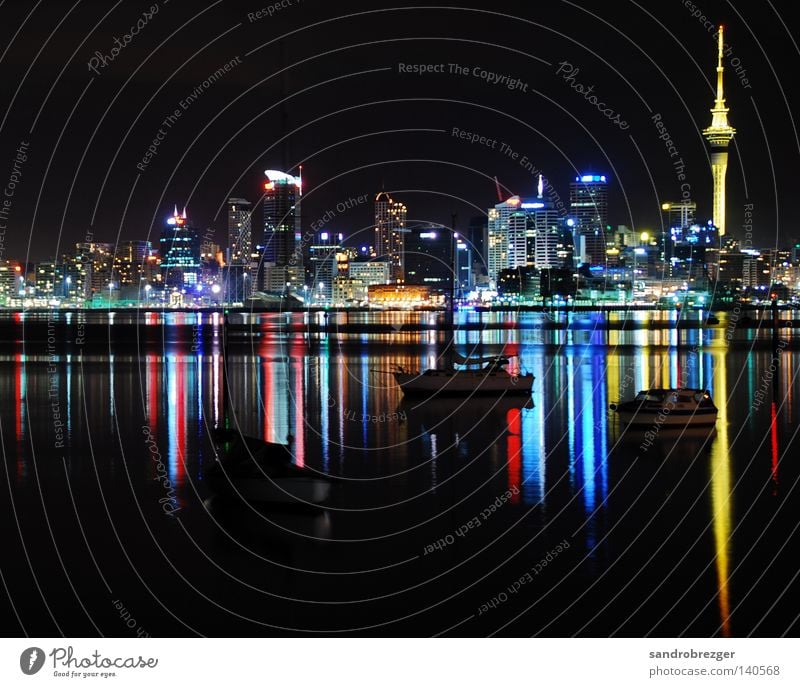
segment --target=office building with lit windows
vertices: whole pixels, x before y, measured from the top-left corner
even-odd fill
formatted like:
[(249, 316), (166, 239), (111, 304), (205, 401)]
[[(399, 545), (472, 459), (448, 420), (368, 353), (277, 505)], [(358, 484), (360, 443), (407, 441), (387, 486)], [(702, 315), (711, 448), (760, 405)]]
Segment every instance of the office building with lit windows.
[(374, 246), (378, 256), (388, 261), (391, 267), (390, 279), (394, 283), (403, 283), (405, 279), (405, 248), (407, 209), (403, 203), (394, 200), (385, 192), (380, 192), (375, 199), (375, 220), (374, 227), (375, 239)]
[(607, 245), (608, 219), (608, 179), (607, 175), (585, 174), (576, 177), (570, 185), (570, 217), (574, 234), (574, 244), (577, 258), (581, 264), (600, 265), (605, 263)]
[(176, 206), (173, 213), (167, 220), (161, 234), (159, 245), (159, 249), (161, 260), (162, 281), (167, 287), (176, 288), (198, 284), (201, 259), (201, 250), (199, 234), (191, 225), (185, 209), (179, 214)]
[(241, 198), (229, 198), (227, 204), (227, 219), (228, 243), (227, 264), (250, 265), (252, 249), (252, 224), (251, 220), (252, 206), (250, 202)]
[(263, 185), (263, 231), (255, 250), (258, 255), (256, 277), (257, 288), (267, 292), (281, 292), (300, 289), (304, 282), (304, 253), (302, 244), (301, 215), (302, 180), (300, 176), (294, 176), (278, 170), (265, 170), (266, 180)]

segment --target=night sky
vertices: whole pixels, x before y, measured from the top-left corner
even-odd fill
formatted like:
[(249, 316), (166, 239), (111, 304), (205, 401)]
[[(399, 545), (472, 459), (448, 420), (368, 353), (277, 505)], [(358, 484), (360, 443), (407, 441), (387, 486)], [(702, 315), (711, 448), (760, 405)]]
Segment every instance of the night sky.
[[(754, 242), (765, 247), (800, 236), (793, 208), (800, 147), (792, 113), (798, 106), (796, 24), (769, 0), (746, 2), (620, 1), (455, 3), (453, 7), (420, 3), (289, 1), (268, 16), (269, 2), (4, 2), (0, 7), (3, 120), (0, 138), (0, 186), (14, 185), (1, 258), (35, 261), (58, 255), (86, 237), (108, 242), (157, 237), (165, 214), (177, 203), (201, 230), (212, 229), (224, 244), (224, 201), (232, 195), (258, 200), (264, 168), (304, 168), (303, 228), (343, 202), (385, 189), (407, 204), (410, 220), (448, 223), (456, 212), (460, 227), (498, 201), (493, 176), (511, 193), (534, 196), (537, 178), (520, 163), (524, 156), (546, 175), (566, 202), (569, 182), (576, 172), (606, 173), (612, 178), (611, 222), (642, 230), (660, 228), (660, 202), (680, 198), (681, 190), (669, 153), (651, 118), (658, 112), (679, 152), (702, 220), (711, 215), (711, 172), (702, 129), (710, 124), (716, 56), (715, 35), (691, 14), (695, 4), (713, 23), (724, 23), (732, 52), (726, 59), (726, 85), (731, 124), (739, 131), (732, 145), (728, 181), (728, 233), (739, 234), (746, 202), (755, 205)], [(354, 237), (371, 223), (371, 201), (338, 213), (326, 226)], [(575, 77), (619, 115), (626, 128), (614, 123), (556, 73), (564, 61), (580, 71)], [(95, 52), (107, 55), (138, 20), (142, 28), (112, 59), (88, 69)], [(443, 65), (444, 73), (400, 73), (399, 64)], [(498, 143), (471, 143), (453, 135), (453, 127)], [(473, 72), (475, 66), (504, 78), (494, 85)], [(162, 138), (148, 164), (141, 164), (161, 128)], [(227, 63), (229, 69), (213, 83), (202, 83)], [(467, 67), (467, 75), (450, 73), (450, 63)], [(502, 142), (518, 155), (516, 160), (500, 151)], [(15, 151), (27, 143), (25, 162)]]

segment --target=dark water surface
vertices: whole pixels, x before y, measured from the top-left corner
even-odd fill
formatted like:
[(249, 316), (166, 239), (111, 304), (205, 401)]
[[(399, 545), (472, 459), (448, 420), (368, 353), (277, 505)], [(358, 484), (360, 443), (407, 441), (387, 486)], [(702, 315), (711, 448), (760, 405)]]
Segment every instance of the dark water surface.
[[(587, 314), (577, 330), (541, 330), (542, 315), (464, 315), (499, 327), (458, 333), (459, 351), (519, 353), (522, 368), (536, 375), (533, 400), (479, 399), (408, 402), (385, 371), (397, 363), (415, 369), (433, 366), (448, 333), (402, 331), (403, 322), (436, 322), (436, 314), (357, 315), (350, 319), (397, 324), (395, 334), (336, 333), (337, 316), (331, 316), (330, 333), (283, 335), (272, 325), (283, 316), (263, 316), (264, 335), (230, 343), (225, 373), (218, 317), (166, 316), (147, 316), (158, 337), (76, 344), (77, 316), (53, 338), (8, 336), (0, 351), (0, 416), (4, 465), (2, 495), (2, 580), (10, 600), (0, 602), (6, 635), (244, 635), (312, 633), (592, 636), (797, 634), (798, 523), (800, 519), (797, 384), (800, 356), (793, 332), (741, 331), (696, 326), (685, 331), (679, 348), (675, 329), (599, 330)], [(322, 512), (274, 511), (212, 495), (203, 474), (216, 461), (209, 432), (226, 422), (230, 425), (271, 442), (293, 441), (295, 462), (336, 478), (331, 507)], [(679, 384), (710, 388), (720, 411), (715, 431), (662, 432), (649, 448), (643, 433), (626, 430), (609, 414), (608, 404), (649, 386)], [(159, 476), (167, 473), (180, 509), (168, 516), (169, 494)], [(503, 327), (521, 317), (531, 326), (522, 330)], [(33, 319), (28, 331), (47, 326)]]

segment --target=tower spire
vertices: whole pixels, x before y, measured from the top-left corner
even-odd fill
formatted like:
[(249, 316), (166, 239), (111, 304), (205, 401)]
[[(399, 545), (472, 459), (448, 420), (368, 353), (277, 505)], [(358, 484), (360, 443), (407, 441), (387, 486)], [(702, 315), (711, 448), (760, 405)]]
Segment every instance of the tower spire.
[(731, 127), (728, 118), (729, 109), (726, 105), (724, 94), (724, 27), (720, 25), (718, 35), (717, 87), (715, 104), (712, 110), (712, 125), (704, 130), (703, 134), (710, 144), (712, 149), (711, 161), (714, 180), (714, 204), (713, 221), (718, 229), (720, 237), (725, 234), (726, 214), (726, 179), (729, 143), (736, 133), (735, 129)]
[(716, 108), (725, 108), (724, 89), (724, 67), (723, 63), (724, 51), (724, 26), (720, 24), (718, 35), (718, 61), (717, 72), (718, 76), (717, 91)]

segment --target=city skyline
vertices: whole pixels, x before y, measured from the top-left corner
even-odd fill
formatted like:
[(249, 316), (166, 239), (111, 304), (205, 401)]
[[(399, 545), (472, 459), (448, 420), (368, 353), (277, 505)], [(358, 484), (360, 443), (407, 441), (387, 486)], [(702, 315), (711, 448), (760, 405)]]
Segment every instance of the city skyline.
[[(48, 241), (34, 241), (29, 244), (23, 238), (33, 225), (34, 230), (49, 231), (48, 227), (63, 227), (59, 232), (60, 240), (69, 245), (82, 240), (87, 230), (103, 241), (113, 243), (121, 224), (121, 233), (128, 238), (142, 238), (142, 231), (159, 231), (160, 219), (164, 206), (171, 206), (170, 199), (175, 198), (190, 206), (197, 217), (208, 217), (207, 222), (216, 232), (223, 231), (225, 206), (228, 197), (240, 196), (250, 198), (257, 175), (253, 170), (269, 166), (296, 170), (299, 164), (305, 164), (311, 185), (317, 190), (306, 199), (308, 217), (321, 215), (325, 208), (336, 202), (352, 188), (361, 192), (377, 192), (378, 183), (363, 184), (365, 176), (383, 177), (385, 187), (395, 193), (405, 190), (420, 196), (413, 204), (416, 209), (416, 219), (448, 224), (450, 214), (455, 211), (461, 216), (468, 216), (463, 200), (475, 198), (479, 206), (485, 208), (492, 195), (491, 177), (498, 176), (509, 190), (509, 194), (529, 195), (529, 190), (535, 183), (518, 164), (493, 151), (479, 150), (477, 146), (461, 144), (456, 148), (439, 136), (426, 141), (425, 146), (433, 145), (438, 152), (437, 175), (431, 170), (415, 171), (410, 163), (401, 165), (410, 169), (391, 169), (384, 165), (378, 166), (368, 160), (361, 160), (361, 150), (353, 149), (360, 162), (351, 171), (352, 184), (342, 185), (327, 181), (340, 173), (331, 174), (330, 159), (314, 160), (310, 150), (300, 151), (305, 146), (296, 133), (292, 135), (293, 142), (287, 150), (266, 151), (261, 157), (266, 163), (252, 162), (246, 166), (239, 163), (230, 166), (228, 156), (247, 149), (246, 145), (235, 145), (222, 152), (221, 164), (213, 165), (214, 179), (193, 180), (183, 179), (180, 170), (173, 170), (165, 180), (170, 188), (166, 189), (158, 204), (147, 201), (127, 204), (128, 211), (124, 219), (118, 216), (118, 210), (126, 206), (124, 199), (131, 185), (125, 184), (125, 192), (116, 203), (107, 201), (100, 197), (93, 203), (88, 216), (74, 223), (71, 219), (74, 201), (56, 202), (39, 210), (32, 225), (27, 220), (32, 218), (28, 201), (35, 201), (35, 193), (29, 199), (28, 194), (35, 190), (20, 184), (15, 197), (15, 210), (9, 218), (10, 228), (6, 233), (5, 244), (9, 254), (28, 261), (44, 260), (62, 250), (47, 249)], [(580, 145), (566, 147), (576, 149), (554, 161), (549, 145), (529, 128), (524, 138), (515, 131), (507, 143), (514, 151), (535, 161), (548, 177), (555, 179), (568, 178), (586, 170), (603, 169), (620, 182), (620, 187), (612, 192), (611, 204), (619, 218), (618, 223), (642, 229), (653, 229), (660, 218), (658, 209), (665, 199), (680, 199), (680, 184), (674, 174), (666, 174), (670, 167), (661, 163), (657, 145), (662, 145), (651, 124), (648, 132), (647, 119), (643, 117), (636, 135), (637, 143), (648, 160), (653, 160), (651, 172), (660, 190), (656, 198), (650, 190), (644, 193), (637, 189), (640, 179), (625, 168), (627, 153), (621, 154), (612, 166), (605, 160), (605, 142), (600, 149), (580, 138)], [(669, 110), (655, 103), (651, 110), (660, 115), (675, 143), (690, 175), (693, 199), (697, 201), (702, 215), (713, 218), (713, 194), (707, 148), (697, 148), (703, 112), (707, 112), (708, 93), (716, 93), (714, 79), (708, 77), (712, 75), (711, 61), (717, 57), (717, 41), (703, 38), (716, 38), (713, 32), (703, 33), (703, 26), (698, 26), (699, 31), (692, 46), (692, 68), (682, 77), (681, 90), (689, 89), (680, 108), (692, 116), (693, 124), (689, 130), (680, 120), (684, 115), (668, 115)], [(140, 172), (136, 188), (147, 193), (154, 189), (155, 176), (167, 150), (174, 144), (179, 152), (181, 148), (178, 139), (190, 113), (199, 113), (212, 104), (212, 98), (232, 91), (238, 96), (259, 81), (246, 61), (241, 61), (214, 79), (213, 88), (201, 87), (198, 92), (197, 81), (202, 85), (205, 78), (217, 72), (220, 67), (217, 62), (209, 63), (207, 72), (179, 75), (188, 88), (188, 94), (196, 93), (189, 101), (179, 87), (174, 97), (181, 114), (170, 128), (161, 127), (167, 135), (164, 141), (159, 143), (145, 172)], [(751, 170), (759, 153), (751, 151), (758, 139), (759, 126), (753, 126), (752, 114), (739, 106), (743, 97), (748, 97), (752, 86), (752, 60), (748, 61), (748, 45), (742, 40), (745, 34), (736, 17), (721, 7), (716, 15), (709, 9), (707, 16), (716, 18), (727, 27), (727, 41), (724, 59), (729, 80), (725, 96), (736, 108), (737, 126), (740, 131), (747, 131), (749, 135), (736, 139), (731, 146), (732, 159), (738, 164), (739, 153), (733, 150), (744, 146), (744, 159)], [(794, 228), (792, 218), (786, 216), (778, 227), (772, 217), (775, 194), (766, 189), (759, 191), (762, 178), (751, 178), (745, 188), (738, 172), (733, 166), (728, 173), (728, 194), (733, 202), (729, 203), (727, 223), (732, 235), (743, 234), (745, 200), (753, 200), (758, 210), (755, 220), (756, 235), (773, 237), (778, 230), (784, 243), (794, 240), (800, 232)], [(482, 179), (458, 179), (464, 189), (470, 190), (451, 207), (441, 203), (441, 193), (452, 193), (453, 189), (441, 187), (442, 172), (453, 171), (456, 167), (447, 167), (449, 157), (453, 163), (461, 163), (460, 159), (465, 152), (476, 155), (477, 167), (487, 175)], [(41, 148), (35, 149), (21, 132), (18, 143), (14, 145), (13, 150), (20, 148), (21, 143), (25, 143), (25, 163), (20, 163), (25, 171), (25, 179), (38, 176)], [(478, 79), (456, 80), (452, 77), (435, 81), (419, 78), (412, 83), (422, 87), (433, 86), (442, 89), (458, 84), (472, 91), (480, 85)], [(792, 166), (782, 163), (780, 154), (774, 160), (776, 171), (775, 184), (782, 185), (788, 182)], [(504, 89), (484, 92), (503, 105), (510, 98), (518, 98), (514, 91)], [(290, 125), (300, 125), (298, 105), (288, 102), (284, 115)], [(511, 60), (506, 63), (506, 72), (519, 70), (521, 78), (529, 67), (524, 61)], [(537, 118), (541, 117), (543, 126), (552, 129), (552, 118), (545, 110), (537, 111)], [(466, 110), (456, 118), (455, 124), (471, 124), (472, 115)], [(495, 124), (484, 132), (477, 126), (478, 132), (490, 137), (501, 138)], [(283, 12), (275, 21), (290, 22), (299, 18)], [(357, 223), (363, 226), (367, 223), (367, 215), (356, 210)], [(50, 219), (50, 213), (59, 207), (64, 208), (64, 216)], [(110, 77), (113, 73), (112, 64), (95, 76)], [(323, 10), (312, 3), (303, 12), (317, 12)], [(607, 131), (599, 131), (595, 134), (604, 139), (614, 133)], [(60, 186), (48, 185), (48, 192), (62, 192)], [(164, 119), (164, 112), (171, 112), (175, 105), (160, 112), (159, 123)], [(380, 146), (382, 152), (385, 148), (378, 137), (370, 140)], [(146, 131), (146, 142), (159, 127)], [(743, 64), (750, 62), (748, 75), (743, 74)], [(111, 175), (107, 189), (112, 190), (115, 176)], [(404, 88), (407, 80), (404, 76), (397, 83)], [(137, 144), (135, 154), (138, 160), (142, 152)], [(158, 93), (158, 101), (170, 93)], [(222, 170), (235, 170), (232, 175), (228, 172), (221, 176)], [(222, 236), (217, 233), (217, 242), (223, 243)], [(13, 159), (16, 155), (10, 150), (8, 159)], [(294, 163), (286, 155), (295, 154)], [(52, 97), (56, 99), (60, 93), (57, 89)], [(165, 187), (161, 179), (155, 186)], [(185, 151), (189, 155), (195, 155), (197, 151)], [(608, 88), (597, 84), (596, 90)], [(181, 103), (191, 108), (183, 111)], [(612, 52), (618, 48), (614, 45), (609, 45)], [(8, 125), (14, 125), (14, 119), (9, 119)], [(229, 192), (225, 192), (225, 186), (232, 186)], [(434, 93), (421, 93), (434, 98)], [(571, 109), (578, 107), (578, 103), (572, 103)], [(409, 184), (407, 180), (424, 182)], [(96, 194), (89, 193), (87, 197), (94, 198)], [(351, 146), (361, 145), (355, 140)], [(447, 95), (443, 89), (440, 95)], [(281, 146), (290, 145), (284, 141)], [(199, 186), (192, 190), (199, 180)], [(242, 180), (231, 184), (236, 179)]]

